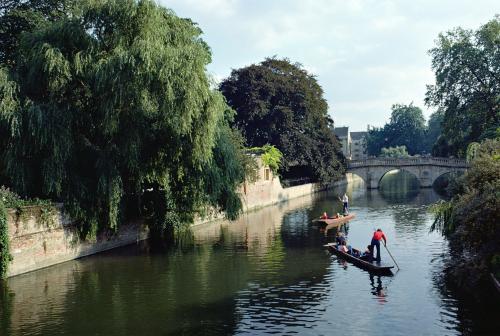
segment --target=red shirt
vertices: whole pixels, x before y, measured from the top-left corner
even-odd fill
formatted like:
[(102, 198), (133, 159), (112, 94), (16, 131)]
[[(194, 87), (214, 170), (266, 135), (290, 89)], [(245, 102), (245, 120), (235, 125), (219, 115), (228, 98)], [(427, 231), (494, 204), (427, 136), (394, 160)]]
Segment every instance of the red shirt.
[(373, 239), (377, 240), (381, 240), (383, 237), (384, 241), (387, 241), (385, 235), (382, 231), (376, 231), (375, 233), (374, 231)]

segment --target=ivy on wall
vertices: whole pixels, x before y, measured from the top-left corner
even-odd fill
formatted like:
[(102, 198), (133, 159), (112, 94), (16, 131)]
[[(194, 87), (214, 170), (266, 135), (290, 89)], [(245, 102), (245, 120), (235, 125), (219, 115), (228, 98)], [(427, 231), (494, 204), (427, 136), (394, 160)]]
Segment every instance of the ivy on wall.
[(56, 213), (56, 209), (50, 201), (37, 199), (22, 199), (18, 195), (2, 185), (0, 188), (0, 279), (6, 278), (9, 264), (12, 259), (10, 252), (8, 225), (8, 209), (12, 209), (16, 210), (17, 220), (24, 221), (34, 214), (31, 207), (35, 206), (40, 209), (37, 220), (39, 223), (47, 227), (51, 227), (54, 223), (54, 218)]
[(0, 278), (3, 279), (6, 277), (9, 262), (10, 262), (11, 258), (9, 246), (8, 226), (7, 217), (7, 210), (3, 201), (0, 199)]

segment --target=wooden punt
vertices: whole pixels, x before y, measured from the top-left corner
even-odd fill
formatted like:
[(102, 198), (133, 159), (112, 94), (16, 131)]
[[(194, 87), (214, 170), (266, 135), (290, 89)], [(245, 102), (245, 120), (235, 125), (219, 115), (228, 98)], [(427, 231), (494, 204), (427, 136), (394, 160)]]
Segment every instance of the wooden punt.
[(379, 274), (384, 275), (392, 275), (391, 269), (395, 266), (386, 265), (381, 263), (373, 262), (369, 262), (358, 258), (352, 255), (338, 250), (337, 248), (337, 244), (333, 243), (331, 243), (324, 245), (331, 253), (336, 255), (341, 258), (346, 260), (357, 266), (370, 272)]
[(353, 213), (352, 213), (345, 216), (337, 218), (330, 218), (324, 219), (320, 218), (316, 219), (313, 220), (313, 223), (322, 223), (328, 225), (338, 225), (343, 224), (355, 218), (355, 214)]

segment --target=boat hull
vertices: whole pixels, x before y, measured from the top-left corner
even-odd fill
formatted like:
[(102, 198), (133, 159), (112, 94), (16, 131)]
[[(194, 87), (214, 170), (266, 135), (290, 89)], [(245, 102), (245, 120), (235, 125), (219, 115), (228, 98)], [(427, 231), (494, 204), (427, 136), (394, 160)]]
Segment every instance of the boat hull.
[(327, 247), (330, 253), (334, 254), (343, 259), (350, 262), (355, 265), (372, 273), (383, 275), (393, 275), (391, 269), (395, 266), (388, 266), (381, 264), (368, 262), (353, 256), (347, 253), (342, 252), (337, 249), (337, 245), (333, 243), (330, 243), (323, 246)]
[(322, 223), (328, 225), (340, 225), (345, 223), (355, 218), (355, 214), (353, 213), (340, 218), (335, 218), (321, 219), (321, 218), (313, 220), (314, 223)]

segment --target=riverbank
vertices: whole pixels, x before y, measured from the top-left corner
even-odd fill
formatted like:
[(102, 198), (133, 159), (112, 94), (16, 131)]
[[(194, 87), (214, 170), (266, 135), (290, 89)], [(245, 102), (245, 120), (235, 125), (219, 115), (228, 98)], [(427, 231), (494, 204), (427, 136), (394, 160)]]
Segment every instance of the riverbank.
[[(71, 260), (99, 253), (108, 250), (136, 243), (149, 237), (149, 230), (143, 221), (138, 220), (122, 226), (116, 233), (99, 235), (92, 240), (81, 241), (74, 223), (62, 210), (62, 206), (58, 205), (52, 214), (42, 216), (40, 207), (24, 207), (21, 217), (15, 210), (10, 210), (8, 214), (8, 225), (10, 245), (10, 253), (13, 258), (9, 265), (7, 277), (11, 277)], [(328, 189), (344, 185), (352, 181), (352, 177), (349, 173), (344, 179), (328, 187), (312, 184), (306, 184), (287, 188), (283, 188), (278, 177), (273, 175), (264, 167), (260, 167), (258, 180), (253, 183), (247, 183), (240, 188), (244, 205), (244, 213), (249, 212)], [(198, 226), (222, 218), (220, 213), (202, 218), (198, 218), (193, 225)]]

